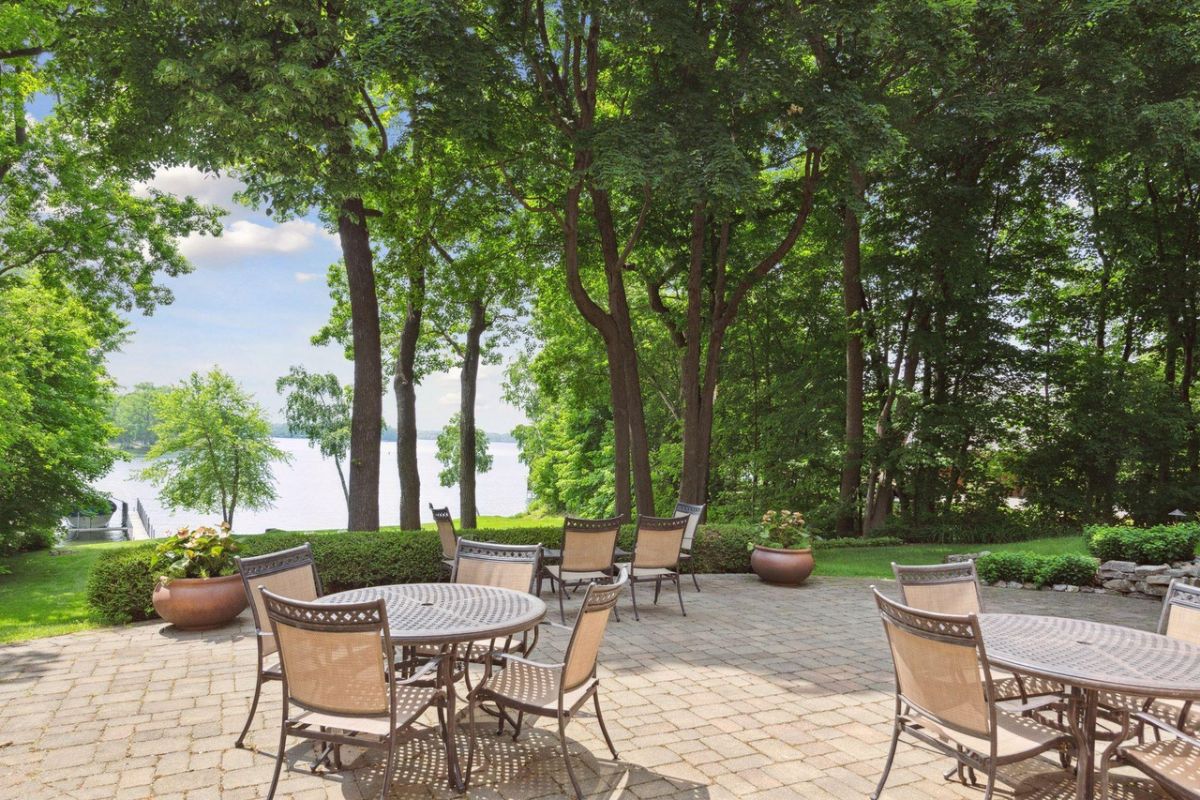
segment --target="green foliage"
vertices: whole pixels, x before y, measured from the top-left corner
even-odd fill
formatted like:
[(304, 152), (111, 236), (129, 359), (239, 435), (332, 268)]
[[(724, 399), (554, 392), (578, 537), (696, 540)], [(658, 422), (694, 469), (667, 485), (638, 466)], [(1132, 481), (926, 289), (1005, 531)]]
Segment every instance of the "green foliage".
[(985, 544), (1015, 542), (1044, 537), (1077, 535), (1078, 529), (1030, 512), (1005, 510), (963, 510), (955, 509), (930, 518), (911, 520), (899, 517), (890, 520), (878, 533), (897, 537), (909, 543), (981, 543)]
[(323, 457), (333, 459), (342, 483), (343, 493), (349, 505), (349, 496), (342, 468), (342, 459), (346, 457), (350, 447), (353, 387), (343, 387), (333, 373), (319, 374), (308, 373), (302, 366), (292, 366), (288, 375), (280, 377), (276, 383), (277, 391), (286, 397), (286, 417), (289, 431), (305, 436), (311, 446), (316, 446)]
[(141, 474), (159, 487), (161, 501), (172, 508), (184, 508), (208, 513), (221, 512), (223, 522), (232, 526), (235, 511), (240, 505), (259, 510), (276, 498), (271, 463), (290, 459), (272, 442), (269, 425), (263, 411), (225, 372), (215, 368), (205, 376), (195, 373), (165, 394), (158, 405), (159, 423), (153, 428), (158, 440), (146, 456), (151, 462)]
[(1078, 554), (1063, 554), (1051, 555), (1020, 551), (1009, 551), (992, 553), (977, 559), (976, 566), (981, 581), (988, 583), (999, 581), (1013, 581), (1041, 586), (1060, 584), (1091, 586), (1094, 582), (1098, 564), (1096, 559)]
[(156, 577), (167, 581), (179, 578), (207, 578), (234, 574), (236, 570), (235, 556), (240, 552), (239, 544), (229, 535), (229, 525), (223, 524), (218, 528), (207, 526), (198, 526), (194, 528), (180, 528), (157, 545), (150, 569)]
[[(458, 485), (460, 477), (460, 438), (461, 414), (456, 412), (438, 435), (436, 440), (438, 461), (444, 466), (439, 473), (439, 481), (442, 486), (447, 487)], [(485, 431), (476, 428), (476, 472), (481, 473), (489, 472), (493, 465), (493, 458), (489, 451), (488, 437)]]
[(113, 432), (107, 420), (112, 397), (112, 384), (99, 359), (101, 333), (109, 327), (105, 316), (91, 309), (69, 291), (46, 289), (35, 279), (12, 282), (0, 291), (0, 433), (0, 555), (49, 544), (61, 518), (76, 507), (96, 502), (89, 483), (108, 472), (118, 453), (107, 444)]
[(151, 567), (155, 554), (155, 545), (149, 543), (143, 546), (125, 548), (105, 552), (94, 562), (88, 577), (86, 591), (88, 604), (95, 618), (104, 624), (120, 624), (150, 619), (155, 616), (151, 598), (157, 580)]
[(117, 396), (112, 407), (110, 422), (118, 431), (114, 442), (127, 452), (145, 450), (158, 441), (153, 429), (158, 422), (157, 407), (161, 397), (169, 389), (149, 383), (139, 383), (131, 391)]
[(1118, 560), (1153, 565), (1189, 560), (1194, 557), (1197, 545), (1200, 541), (1200, 523), (1183, 523), (1172, 525), (1161, 525), (1148, 528), (1137, 528), (1129, 526), (1090, 526), (1085, 529), (1085, 538), (1089, 552), (1102, 561)]
[(896, 547), (904, 544), (903, 540), (896, 537), (882, 536), (874, 536), (867, 538), (850, 537), (826, 539), (814, 538), (813, 543), (814, 549), (827, 550), (854, 548)]

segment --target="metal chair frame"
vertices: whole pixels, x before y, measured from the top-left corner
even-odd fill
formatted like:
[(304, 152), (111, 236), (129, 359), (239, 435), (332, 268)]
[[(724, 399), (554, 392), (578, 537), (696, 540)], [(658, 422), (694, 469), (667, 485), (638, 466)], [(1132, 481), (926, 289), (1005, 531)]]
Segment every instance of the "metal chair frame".
[(687, 529), (684, 536), (684, 542), (680, 562), (687, 565), (696, 591), (700, 592), (693, 553), (695, 535), (707, 504), (692, 504), (679, 500), (675, 508), (675, 516), (688, 516), (689, 520)]

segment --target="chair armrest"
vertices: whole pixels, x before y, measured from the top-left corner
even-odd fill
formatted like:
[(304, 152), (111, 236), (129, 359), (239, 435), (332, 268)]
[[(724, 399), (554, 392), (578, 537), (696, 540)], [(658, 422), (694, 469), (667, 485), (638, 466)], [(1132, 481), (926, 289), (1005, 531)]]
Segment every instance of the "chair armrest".
[(1164, 732), (1168, 733), (1174, 737), (1182, 740), (1194, 747), (1200, 748), (1200, 739), (1181, 730), (1177, 727), (1161, 720), (1150, 714), (1143, 712), (1137, 712), (1131, 716), (1141, 722)]
[(551, 663), (537, 662), (530, 659), (514, 655), (505, 654), (495, 656), (494, 660), (498, 662), (507, 661), (514, 661), (526, 664), (533, 667), (548, 669), (561, 669), (565, 668), (565, 662), (555, 663)]
[(544, 619), (539, 625), (546, 625), (556, 629), (568, 632), (574, 631), (572, 627), (564, 625), (560, 623), (555, 623), (549, 619)]

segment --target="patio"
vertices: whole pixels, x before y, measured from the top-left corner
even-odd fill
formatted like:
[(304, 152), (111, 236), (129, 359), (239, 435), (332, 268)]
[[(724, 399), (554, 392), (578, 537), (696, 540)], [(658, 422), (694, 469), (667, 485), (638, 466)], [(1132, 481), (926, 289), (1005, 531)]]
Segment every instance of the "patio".
[[(599, 670), (606, 719), (622, 760), (612, 763), (590, 713), (568, 728), (580, 780), (589, 796), (652, 798), (865, 798), (874, 787), (886, 753), (892, 713), (892, 668), (867, 579), (815, 578), (796, 591), (769, 587), (749, 575), (702, 577), (703, 594), (687, 590), (688, 618), (683, 618), (669, 596), (657, 607), (643, 605), (641, 622), (634, 622), (628, 596), (621, 600), (622, 622), (609, 625)], [(0, 648), (0, 782), (9, 798), (254, 798), (264, 796), (271, 777), (278, 725), (279, 685), (269, 684), (247, 745), (263, 752), (233, 748), (254, 688), (255, 650), (248, 610), (236, 625), (210, 633), (181, 633), (161, 623), (76, 634)], [(494, 735), (494, 720), (482, 719), (480, 754), (469, 798), (554, 798), (567, 794), (567, 777), (546, 721), (527, 726), (518, 741)], [(1154, 603), (1112, 596), (984, 589), (991, 611), (1056, 614), (1152, 629), (1160, 609)], [(378, 755), (347, 756), (350, 771), (310, 774), (311, 744), (292, 739), (279, 798), (373, 798), (381, 780)], [(978, 798), (983, 791), (942, 780), (949, 759), (902, 742), (884, 799)], [(458, 797), (445, 785), (443, 752), (434, 732), (417, 735), (400, 751), (393, 798)], [(1069, 797), (1073, 790), (1047, 760), (1001, 770), (1021, 798)], [(536, 657), (549, 661), (566, 644), (564, 631), (544, 629)], [(1146, 783), (1117, 780), (1114, 798), (1155, 797)]]

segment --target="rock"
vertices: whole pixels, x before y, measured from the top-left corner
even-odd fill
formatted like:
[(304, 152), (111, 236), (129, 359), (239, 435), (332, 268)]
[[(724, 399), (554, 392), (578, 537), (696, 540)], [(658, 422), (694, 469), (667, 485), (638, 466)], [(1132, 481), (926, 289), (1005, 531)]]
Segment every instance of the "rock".
[(1145, 594), (1154, 597), (1164, 597), (1168, 589), (1165, 585), (1147, 584), (1143, 590)]
[(990, 551), (983, 551), (975, 553), (955, 554), (947, 555), (944, 560), (944, 563), (959, 563), (977, 560), (985, 556), (990, 555)]
[(1175, 577), (1168, 573), (1164, 574), (1150, 575), (1145, 580), (1146, 585), (1164, 586), (1169, 585)]
[(1018, 583), (1019, 588), (1032, 589), (1037, 589), (1038, 587), (1036, 584), (1032, 582), (1022, 584)]
[(1129, 581), (1122, 579), (1115, 579), (1113, 580), (1107, 580), (1103, 582), (1103, 588), (1108, 590), (1121, 591), (1128, 591), (1131, 589), (1131, 585)]
[(1137, 566), (1136, 562), (1126, 561), (1121, 561), (1113, 560), (1102, 563), (1098, 569), (1103, 572), (1109, 571), (1116, 572), (1133, 572)]
[(1066, 585), (1064, 591), (1068, 593), (1077, 593), (1083, 591), (1090, 591), (1092, 587), (1081, 587), (1074, 585)]
[(1053, 591), (1060, 592), (1064, 592), (1068, 589), (1066, 584), (1056, 584), (1052, 586)]
[(1166, 564), (1160, 565), (1140, 565), (1135, 567), (1134, 572), (1139, 579), (1143, 579), (1148, 576), (1166, 573), (1171, 567)]

